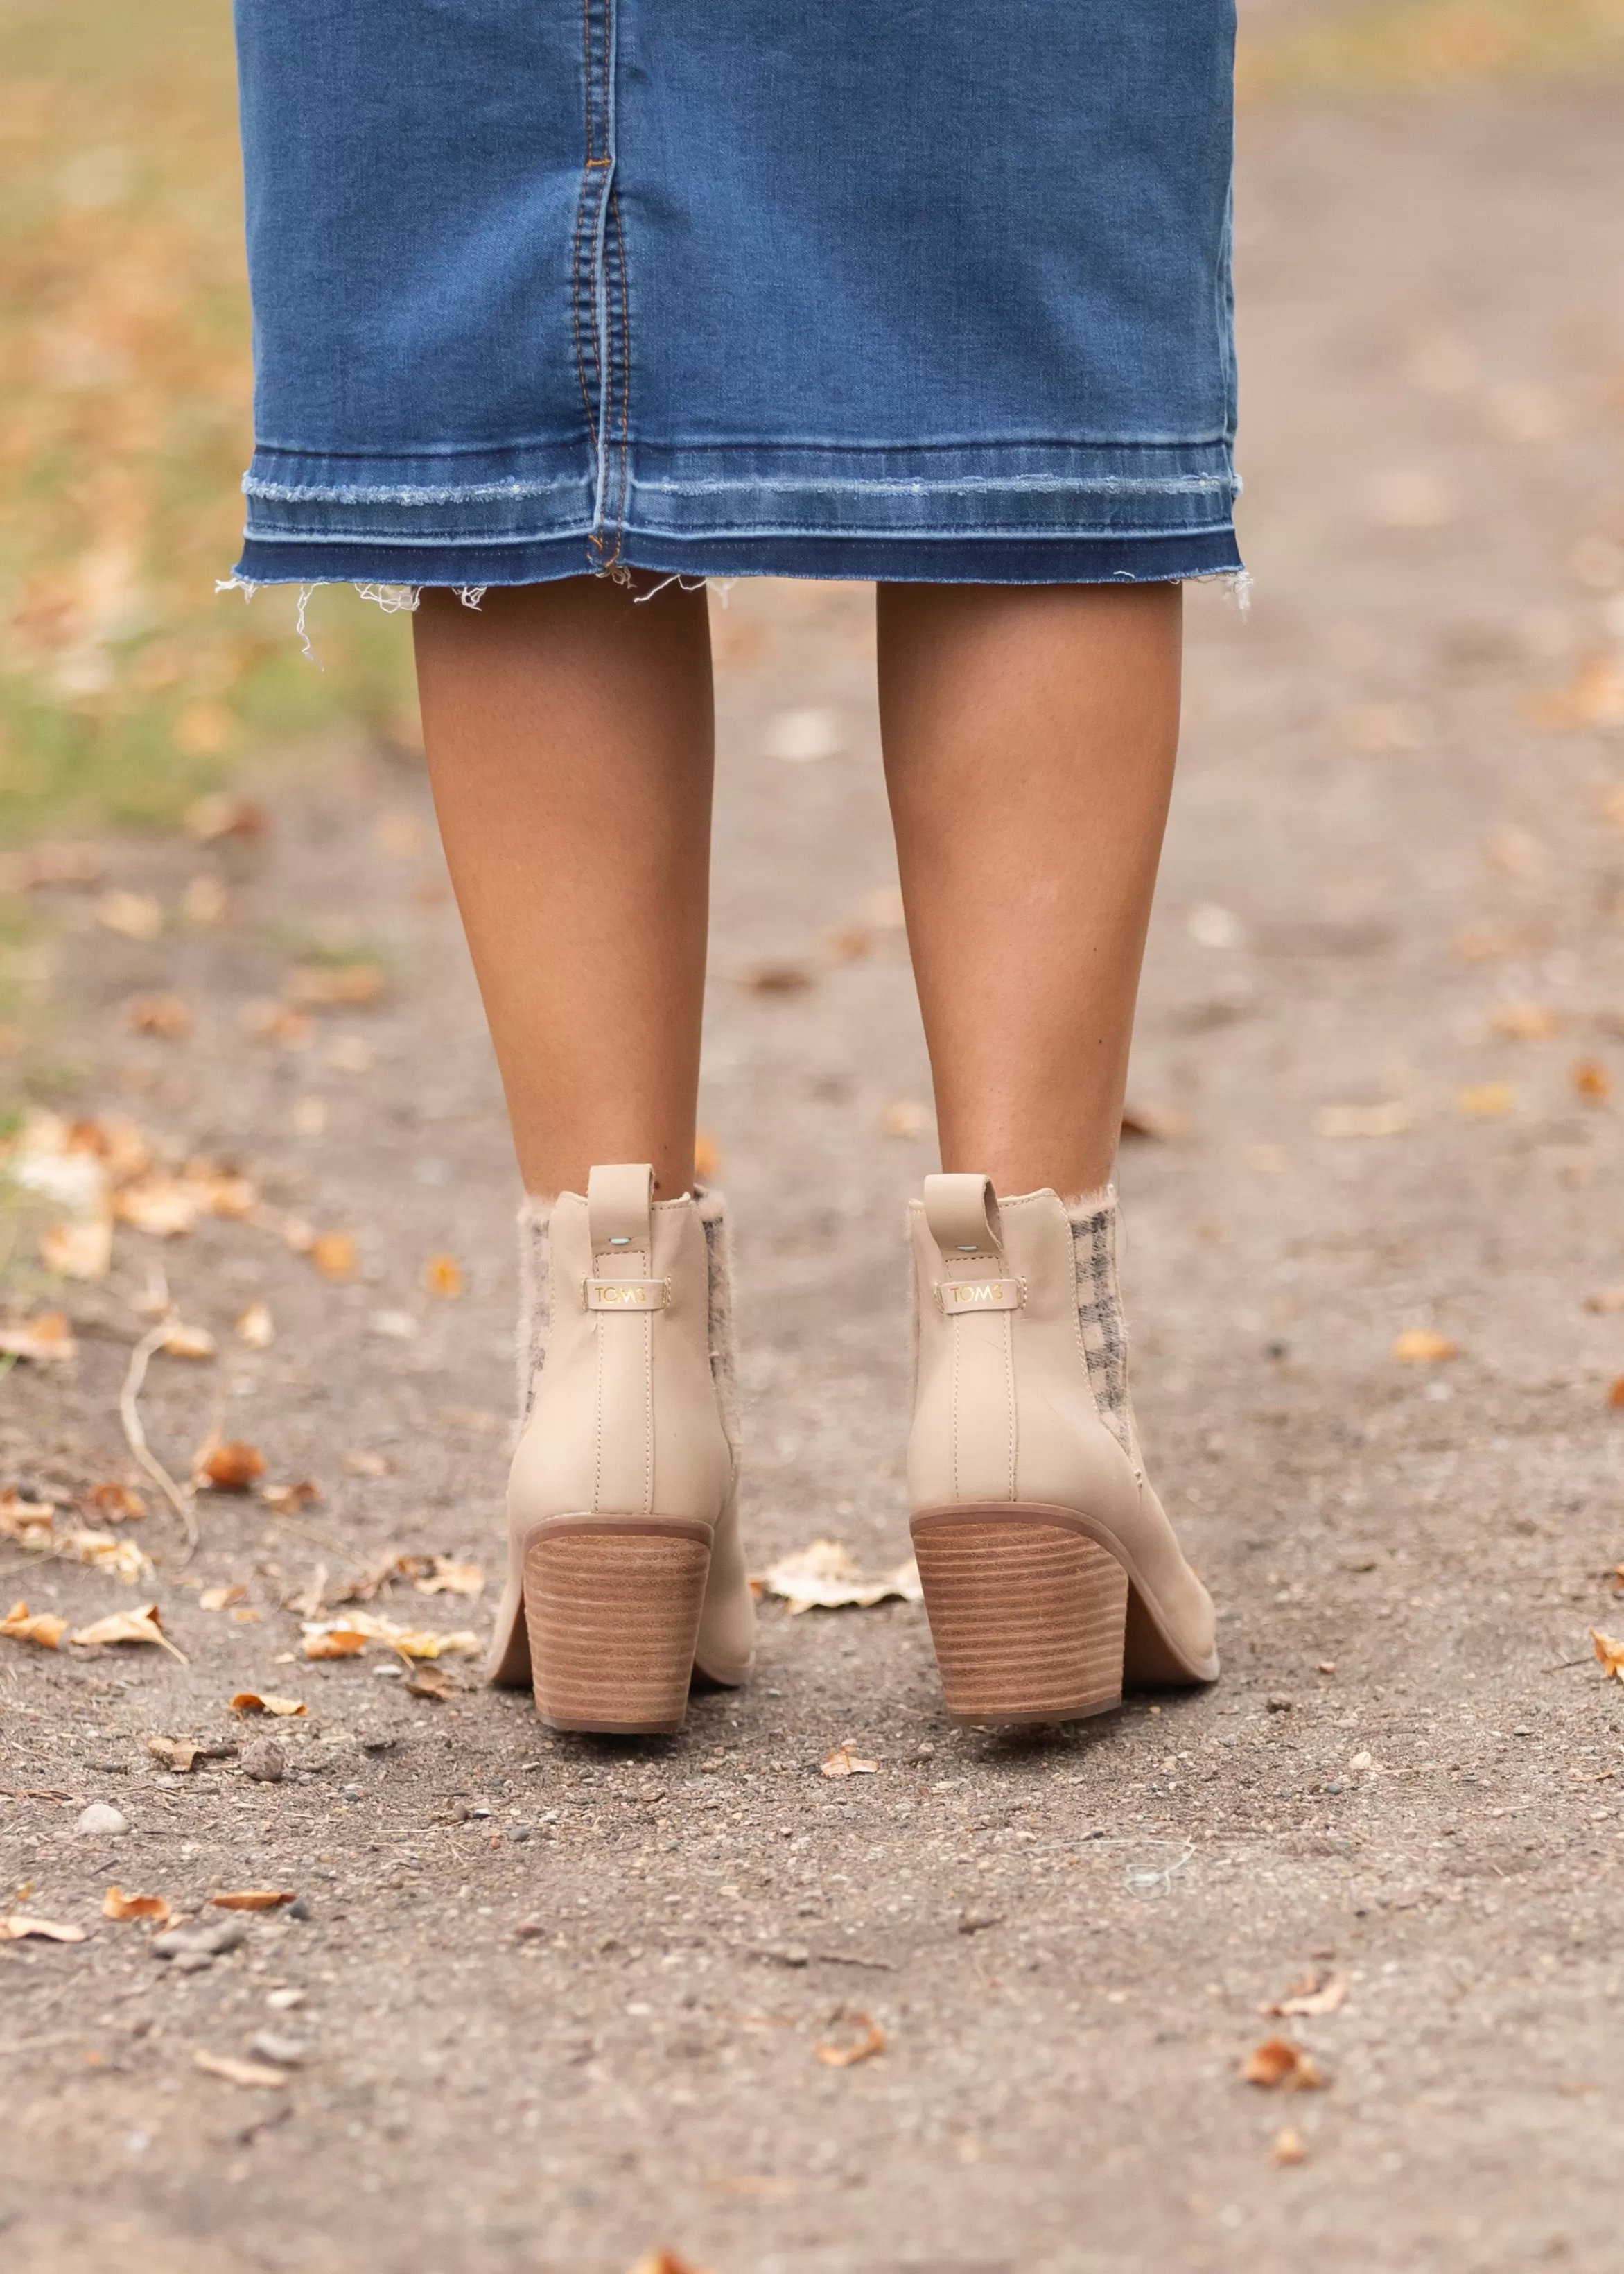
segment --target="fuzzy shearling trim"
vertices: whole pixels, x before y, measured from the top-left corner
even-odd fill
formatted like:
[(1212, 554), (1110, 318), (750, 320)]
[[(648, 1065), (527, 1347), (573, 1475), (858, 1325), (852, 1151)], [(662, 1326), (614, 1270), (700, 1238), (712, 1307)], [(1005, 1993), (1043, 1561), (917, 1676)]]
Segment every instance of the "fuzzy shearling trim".
[(713, 1189), (696, 1185), (693, 1197), (706, 1239), (709, 1294), (708, 1351), (724, 1431), (737, 1470), (741, 1453), (741, 1427), (738, 1387), (731, 1247), (723, 1194)]

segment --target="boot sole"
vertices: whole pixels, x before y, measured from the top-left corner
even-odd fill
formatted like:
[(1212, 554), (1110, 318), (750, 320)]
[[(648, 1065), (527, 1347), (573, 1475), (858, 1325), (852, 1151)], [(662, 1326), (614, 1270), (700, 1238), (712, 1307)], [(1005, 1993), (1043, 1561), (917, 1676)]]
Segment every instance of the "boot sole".
[(683, 1727), (710, 1555), (710, 1532), (703, 1523), (650, 1517), (594, 1515), (552, 1518), (527, 1534), (523, 1555), (523, 1611), (536, 1711), (546, 1725), (560, 1730), (613, 1735), (676, 1734)]
[(1128, 1573), (1108, 1549), (1048, 1510), (1004, 1504), (920, 1512), (911, 1527), (923, 1594), (948, 1711), (956, 1721), (1017, 1726), (1082, 1719), (1109, 1711), (1121, 1704), (1129, 1589)]

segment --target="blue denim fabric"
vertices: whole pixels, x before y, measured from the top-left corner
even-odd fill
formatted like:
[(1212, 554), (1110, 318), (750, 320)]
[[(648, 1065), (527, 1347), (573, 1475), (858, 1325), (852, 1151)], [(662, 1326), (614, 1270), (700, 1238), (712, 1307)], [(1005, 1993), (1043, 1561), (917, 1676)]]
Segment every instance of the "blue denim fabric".
[(1235, 570), (1234, 365), (1229, 261), (1233, 0), (236, 0), (258, 383), (244, 580), (491, 585), (621, 569), (1021, 582), (1180, 577)]

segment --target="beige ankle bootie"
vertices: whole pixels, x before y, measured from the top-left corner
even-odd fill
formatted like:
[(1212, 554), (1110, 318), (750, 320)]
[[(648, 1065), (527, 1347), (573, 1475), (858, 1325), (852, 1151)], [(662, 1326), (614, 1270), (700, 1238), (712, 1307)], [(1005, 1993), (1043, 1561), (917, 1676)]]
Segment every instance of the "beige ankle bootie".
[(693, 1672), (727, 1686), (744, 1683), (752, 1667), (755, 1615), (738, 1530), (729, 1293), (720, 1202), (712, 1197), (653, 1202), (648, 1166), (593, 1167), (586, 1197), (565, 1192), (547, 1211), (530, 1201), (523, 1215), (525, 1294), (520, 1357), (525, 1419), (508, 1481), (509, 1571), (487, 1671), (496, 1683), (532, 1686), (538, 1712), (553, 1728), (613, 1733), (673, 1732), (681, 1726)]
[(917, 1383), (908, 1465), (913, 1538), (949, 1711), (960, 1719), (1020, 1723), (1081, 1718), (1119, 1704), (1124, 1685), (1208, 1683), (1218, 1675), (1213, 1607), (1144, 1475), (1127, 1396), (1125, 1345), (1115, 1276), (1115, 1194), (1109, 1192), (1071, 1211), (1051, 1189), (999, 1202), (985, 1176), (931, 1175), (910, 1213), (917, 1297)]

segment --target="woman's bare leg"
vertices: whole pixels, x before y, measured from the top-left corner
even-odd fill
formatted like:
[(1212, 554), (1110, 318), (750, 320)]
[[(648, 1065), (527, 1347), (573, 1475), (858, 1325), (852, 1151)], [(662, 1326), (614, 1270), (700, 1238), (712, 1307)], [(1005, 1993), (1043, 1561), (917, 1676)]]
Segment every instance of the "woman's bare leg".
[(1173, 772), (1179, 718), (1182, 598), (1178, 586), (991, 587), (883, 585), (878, 595), (880, 705), (886, 766), (908, 929), (933, 1071), (944, 1168), (989, 1173), (1000, 1191), (1082, 1193), (1108, 1180), (1116, 1149), (1136, 994)]
[(524, 1187), (534, 1194), (583, 1190), (593, 1163), (652, 1160), (660, 1196), (676, 1197), (691, 1185), (706, 944), (714, 717), (705, 592), (671, 588), (643, 605), (614, 583), (586, 578), (488, 593), (476, 611), (447, 591), (425, 591), (414, 623), (427, 759), (447, 859), (498, 1054)]

